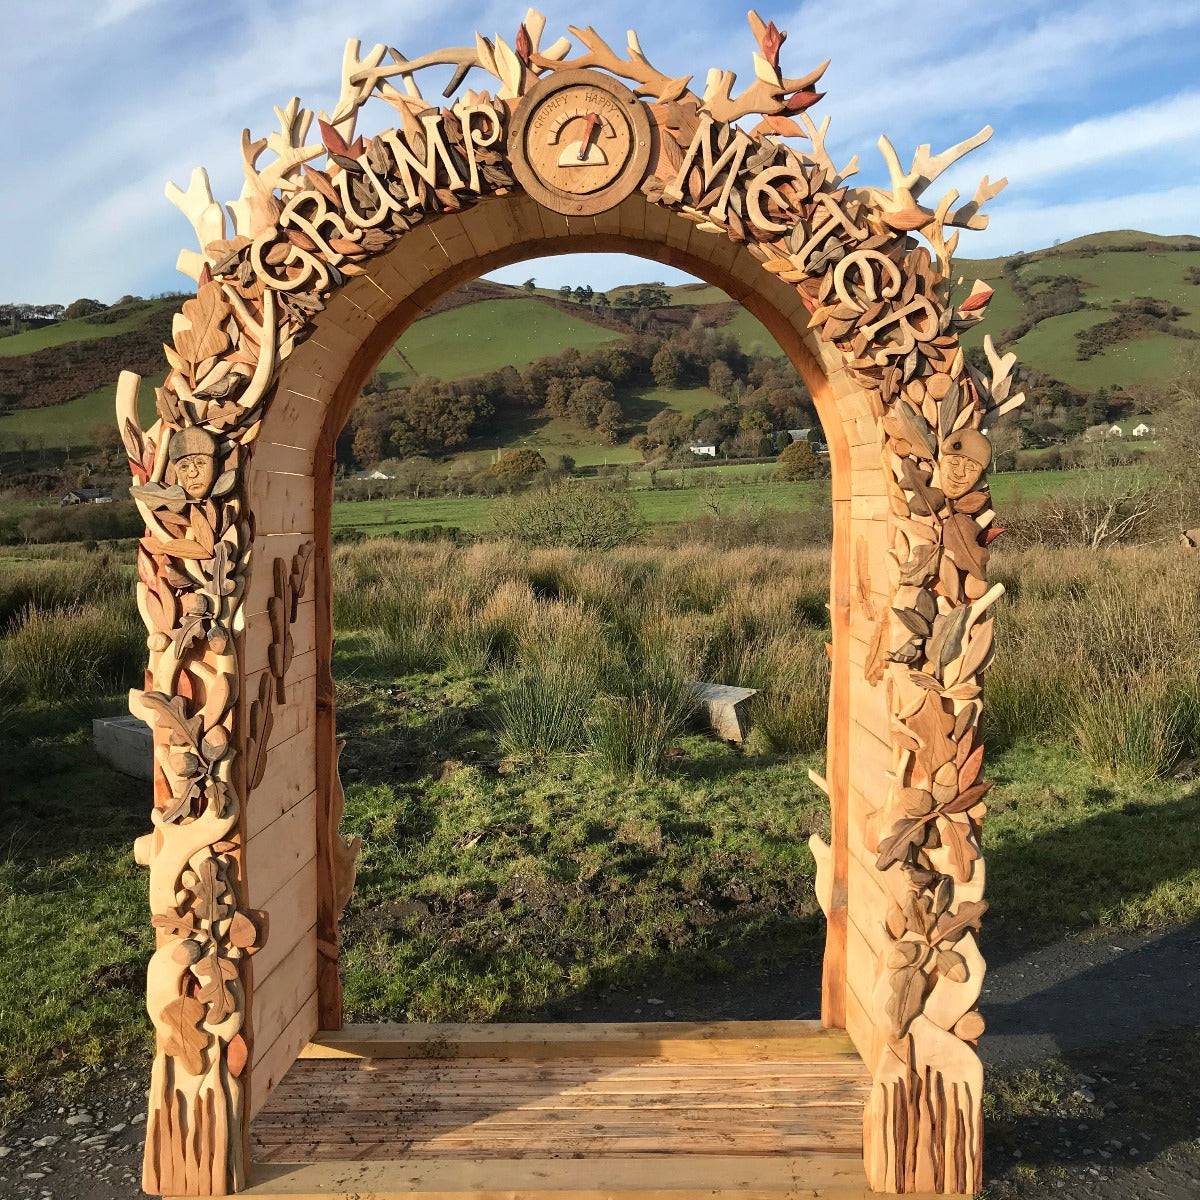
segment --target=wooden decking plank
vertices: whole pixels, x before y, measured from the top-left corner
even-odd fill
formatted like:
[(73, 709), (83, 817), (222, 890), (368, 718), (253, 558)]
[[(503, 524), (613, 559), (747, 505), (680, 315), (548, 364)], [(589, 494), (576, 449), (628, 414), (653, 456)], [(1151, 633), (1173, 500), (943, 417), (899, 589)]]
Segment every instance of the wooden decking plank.
[(762, 1158), (734, 1156), (678, 1157), (666, 1159), (631, 1156), (598, 1160), (525, 1159), (513, 1160), (480, 1158), (445, 1161), (334, 1162), (293, 1166), (256, 1166), (244, 1195), (287, 1197), (291, 1200), (324, 1200), (331, 1196), (366, 1194), (374, 1200), (510, 1200), (608, 1200), (622, 1195), (632, 1200), (681, 1200), (717, 1196), (725, 1200), (812, 1200), (826, 1195), (843, 1200), (870, 1200), (860, 1161), (845, 1155), (814, 1154)]
[(372, 1199), (441, 1200), (619, 1200), (752, 1199), (866, 1195), (862, 1166), (862, 1114), (870, 1078), (845, 1036), (805, 1022), (671, 1023), (629, 1025), (352, 1027), (338, 1035), (320, 1034), (272, 1094), (250, 1130), (255, 1184), (249, 1194), (295, 1197), (371, 1193)]
[(845, 1033), (823, 1029), (817, 1021), (766, 1021), (762, 1022), (678, 1022), (440, 1025), (349, 1025), (342, 1030), (320, 1032), (301, 1054), (301, 1058), (451, 1058), (493, 1056), (545, 1059), (568, 1055), (593, 1057), (628, 1056), (633, 1050), (647, 1058), (732, 1059), (743, 1061), (765, 1058), (828, 1058), (857, 1054)]

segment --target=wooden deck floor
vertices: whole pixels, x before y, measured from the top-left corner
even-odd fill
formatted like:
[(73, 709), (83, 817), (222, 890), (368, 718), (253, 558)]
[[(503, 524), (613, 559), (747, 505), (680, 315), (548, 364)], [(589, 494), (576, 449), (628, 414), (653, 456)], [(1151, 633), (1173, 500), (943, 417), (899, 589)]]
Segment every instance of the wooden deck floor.
[(308, 1047), (252, 1123), (251, 1195), (303, 1197), (348, 1196), (530, 1200), (717, 1196), (740, 1197), (863, 1196), (861, 1117), (870, 1081), (848, 1038), (808, 1022), (732, 1022), (707, 1024), (359, 1027), (324, 1036)]

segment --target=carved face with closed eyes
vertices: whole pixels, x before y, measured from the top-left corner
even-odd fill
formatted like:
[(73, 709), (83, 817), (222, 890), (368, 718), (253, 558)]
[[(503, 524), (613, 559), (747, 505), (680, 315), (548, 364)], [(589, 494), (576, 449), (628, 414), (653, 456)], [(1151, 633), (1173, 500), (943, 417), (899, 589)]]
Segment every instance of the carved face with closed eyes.
[(938, 463), (941, 489), (950, 499), (957, 499), (970, 492), (990, 463), (991, 457), (991, 446), (986, 436), (978, 430), (968, 428), (950, 434), (942, 443)]

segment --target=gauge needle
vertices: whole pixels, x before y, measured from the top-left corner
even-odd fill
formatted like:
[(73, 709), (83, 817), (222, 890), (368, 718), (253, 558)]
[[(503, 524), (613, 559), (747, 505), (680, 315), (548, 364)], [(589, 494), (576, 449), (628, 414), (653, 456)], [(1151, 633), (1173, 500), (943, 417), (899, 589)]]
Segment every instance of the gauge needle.
[(592, 139), (600, 121), (598, 114), (592, 113), (586, 116), (586, 126), (578, 155), (579, 161), (586, 161)]

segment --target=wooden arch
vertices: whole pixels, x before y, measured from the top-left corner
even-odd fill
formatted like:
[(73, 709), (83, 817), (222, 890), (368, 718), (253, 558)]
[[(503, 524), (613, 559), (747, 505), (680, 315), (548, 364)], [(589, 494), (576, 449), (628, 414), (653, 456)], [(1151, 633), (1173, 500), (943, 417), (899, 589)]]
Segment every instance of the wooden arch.
[[(200, 249), (179, 259), (199, 287), (176, 318), (154, 426), (138, 427), (138, 376), (121, 374), (117, 414), (147, 532), (138, 549), (138, 604), (148, 630), (149, 670), (130, 707), (153, 726), (156, 758), (152, 831), (138, 840), (158, 942), (148, 970), (147, 1005), (156, 1036), (144, 1170), (147, 1192), (212, 1196), (247, 1186), (249, 1121), (315, 1033), (342, 1027), (337, 922), (352, 889), (356, 848), (341, 838), (331, 661), (329, 531), (335, 439), (361, 387), (386, 349), (434, 300), (463, 281), (516, 260), (558, 252), (616, 249), (676, 265), (721, 287), (764, 322), (809, 384), (831, 449), (835, 519), (831, 593), (833, 674), (826, 778), (832, 813), (832, 844), (814, 839), (818, 896), (828, 919), (821, 1020), (848, 1032), (872, 1077), (863, 1123), (865, 1177), (877, 1191), (973, 1192), (980, 1184), (982, 1071), (974, 1046), (984, 1027), (976, 1007), (985, 967), (975, 940), (983, 912), (981, 674), (993, 647), (990, 607), (1002, 590), (985, 582), (991, 520), (986, 425), (1009, 408), (1013, 358), (988, 351), (987, 375), (966, 364), (958, 335), (981, 318), (991, 293), (982, 283), (961, 291), (951, 281), (952, 227), (983, 228), (980, 206), (1003, 186), (984, 183), (969, 203), (920, 204), (928, 184), (991, 130), (935, 156), (921, 146), (907, 172), (882, 138), (891, 189), (854, 189), (823, 148), (826, 129), (808, 116), (823, 68), (789, 79), (778, 68), (782, 33), (753, 15), (755, 81), (735, 96), (732, 72), (713, 70), (702, 95), (653, 69), (631, 32), (625, 58), (587, 28), (542, 49), (542, 17), (530, 10), (511, 45), (499, 37), (409, 60), (383, 46), (347, 45), (339, 103), (311, 139), (313, 114), (294, 100), (276, 111), (281, 129), (262, 141), (243, 136), (245, 187), (226, 215), (199, 169), (186, 192), (167, 190), (196, 228)], [(631, 82), (649, 134), (645, 152), (597, 205), (542, 189), (536, 200), (519, 181), (538, 169), (510, 134), (560, 71)], [(392, 104), (399, 123), (371, 138), (355, 132), (360, 108), (373, 96)], [(416, 75), (432, 66), (453, 67), (447, 108), (423, 100)], [(471, 70), (491, 77), (495, 93), (458, 90)]]

